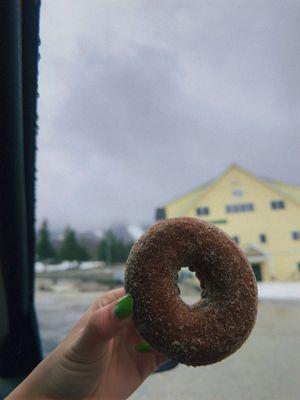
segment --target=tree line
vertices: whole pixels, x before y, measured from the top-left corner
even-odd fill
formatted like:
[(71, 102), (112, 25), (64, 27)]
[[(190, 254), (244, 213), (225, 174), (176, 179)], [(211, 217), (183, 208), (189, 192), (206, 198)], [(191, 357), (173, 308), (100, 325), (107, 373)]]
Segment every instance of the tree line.
[(36, 249), (36, 260), (46, 263), (58, 263), (64, 261), (80, 261), (97, 260), (106, 262), (108, 264), (121, 263), (126, 261), (130, 250), (133, 244), (125, 242), (119, 238), (112, 232), (108, 230), (99, 242), (94, 250), (90, 250), (83, 241), (79, 239), (74, 229), (67, 227), (64, 232), (62, 240), (56, 245), (52, 241), (47, 221), (44, 220), (37, 234)]

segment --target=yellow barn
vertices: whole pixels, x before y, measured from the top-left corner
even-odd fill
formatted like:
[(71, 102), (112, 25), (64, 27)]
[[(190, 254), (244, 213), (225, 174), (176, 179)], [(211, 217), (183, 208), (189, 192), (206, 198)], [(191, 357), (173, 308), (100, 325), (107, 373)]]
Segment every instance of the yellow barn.
[(237, 165), (231, 165), (225, 172), (215, 179), (204, 184), (187, 194), (168, 203), (164, 207), (156, 209), (156, 220), (160, 219), (185, 216), (201, 218), (216, 225), (232, 237), (242, 247), (252, 266), (257, 279), (265, 281), (272, 280), (287, 281), (300, 279), (300, 187), (271, 179), (261, 178), (254, 175)]

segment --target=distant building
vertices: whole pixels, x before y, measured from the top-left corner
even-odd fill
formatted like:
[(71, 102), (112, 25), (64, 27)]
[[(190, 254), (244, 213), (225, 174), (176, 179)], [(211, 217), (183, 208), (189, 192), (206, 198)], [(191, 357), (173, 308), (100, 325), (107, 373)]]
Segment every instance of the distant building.
[(231, 165), (225, 172), (215, 179), (168, 203), (164, 207), (157, 209), (156, 219), (186, 216), (200, 218), (214, 224), (226, 232), (241, 246), (253, 268), (255, 274), (258, 281), (278, 280), (283, 281), (300, 279), (300, 187), (275, 180), (257, 177), (239, 166)]

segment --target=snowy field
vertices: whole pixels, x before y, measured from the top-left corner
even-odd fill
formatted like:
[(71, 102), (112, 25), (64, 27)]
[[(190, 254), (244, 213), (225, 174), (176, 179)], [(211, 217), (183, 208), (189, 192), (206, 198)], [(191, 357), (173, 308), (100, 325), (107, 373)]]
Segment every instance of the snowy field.
[(258, 282), (258, 290), (259, 298), (265, 299), (300, 300), (300, 282)]
[[(232, 356), (220, 363), (205, 367), (195, 368), (180, 365), (170, 371), (153, 375), (131, 396), (131, 400), (199, 400), (299, 400), (300, 386), (299, 374), (300, 356), (300, 298), (299, 293), (300, 283), (264, 283), (259, 285), (260, 297), (258, 319), (252, 334), (244, 346)], [(98, 292), (80, 292), (72, 290), (67, 291), (37, 292), (36, 301), (44, 352), (48, 353), (57, 345), (94, 299), (102, 293)], [(189, 304), (197, 301), (199, 295), (189, 289), (182, 296)]]

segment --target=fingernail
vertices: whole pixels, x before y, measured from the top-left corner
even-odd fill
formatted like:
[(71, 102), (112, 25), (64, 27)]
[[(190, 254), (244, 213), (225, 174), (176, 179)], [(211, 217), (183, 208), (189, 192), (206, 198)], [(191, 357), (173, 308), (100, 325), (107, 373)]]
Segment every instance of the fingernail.
[(131, 315), (133, 310), (133, 299), (131, 295), (129, 294), (127, 294), (119, 300), (114, 309), (114, 313), (119, 319), (123, 319)]
[(138, 343), (135, 347), (136, 351), (143, 353), (145, 353), (151, 350), (152, 348), (149, 343), (145, 342), (140, 342), (142, 343)]

